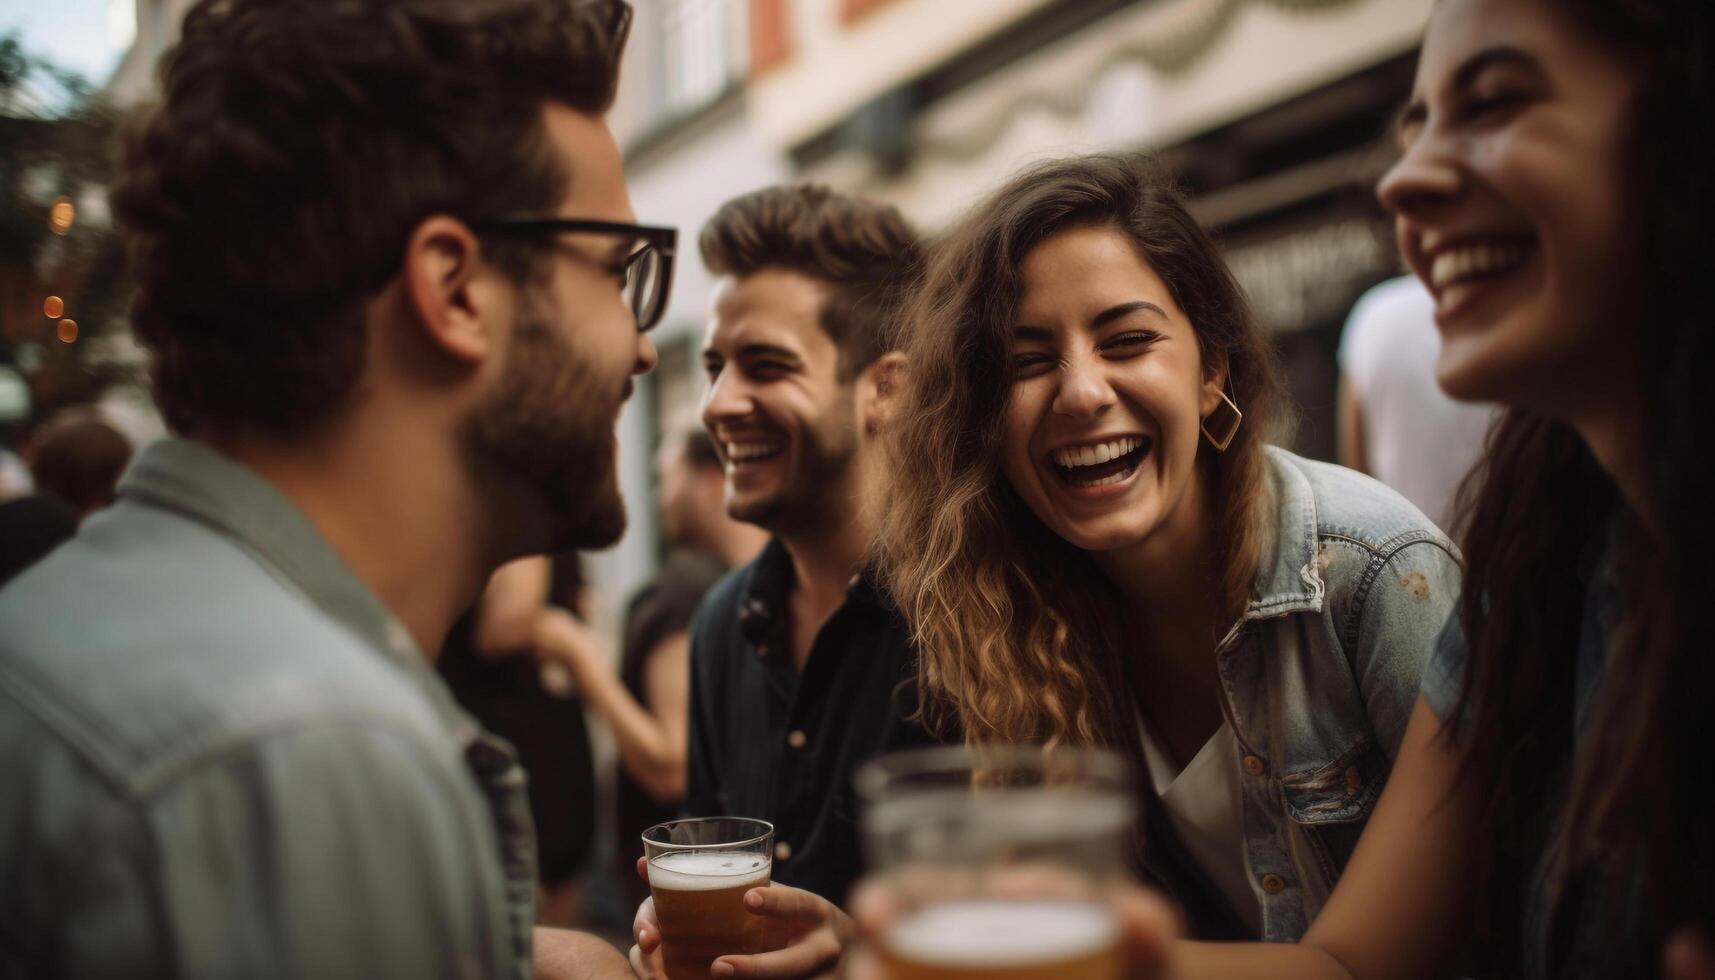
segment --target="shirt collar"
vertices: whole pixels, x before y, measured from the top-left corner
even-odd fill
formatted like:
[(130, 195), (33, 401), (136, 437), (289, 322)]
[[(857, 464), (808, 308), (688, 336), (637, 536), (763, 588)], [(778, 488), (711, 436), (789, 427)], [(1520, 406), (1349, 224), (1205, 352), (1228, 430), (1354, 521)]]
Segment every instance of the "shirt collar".
[[(778, 537), (771, 537), (763, 550), (753, 562), (745, 599), (740, 608), (741, 620), (756, 618), (776, 625), (785, 621), (778, 613), (786, 608), (795, 575), (790, 555)], [(862, 570), (854, 574), (847, 586), (847, 602), (864, 604), (887, 610), (892, 608), (891, 602), (877, 584), (873, 565), (866, 563)]]
[(1274, 496), (1272, 538), (1261, 558), (1250, 604), (1244, 618), (1249, 620), (1322, 609), (1325, 593), (1322, 566), (1318, 560), (1319, 538), (1314, 493), (1307, 477), (1287, 461), (1283, 451), (1271, 446), (1264, 449), (1269, 475), (1268, 485)]
[(464, 743), (476, 737), (481, 728), (455, 704), (404, 626), (362, 582), (300, 509), (261, 475), (203, 443), (170, 437), (144, 447), (117, 485), (119, 494), (169, 509), (206, 524), (237, 541), (284, 582), (405, 672), (425, 693)]

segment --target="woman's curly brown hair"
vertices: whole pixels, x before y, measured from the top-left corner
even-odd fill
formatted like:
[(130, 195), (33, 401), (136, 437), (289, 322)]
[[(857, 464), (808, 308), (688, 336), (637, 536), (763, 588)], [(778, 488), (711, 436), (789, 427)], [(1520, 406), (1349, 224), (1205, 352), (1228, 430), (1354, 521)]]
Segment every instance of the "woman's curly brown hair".
[[(181, 39), (161, 64), (162, 102), (129, 129), (122, 148), (122, 176), (111, 197), (139, 282), (132, 315), (137, 335), (153, 352), (156, 397), (170, 424), (184, 432), (239, 428), (292, 438), (329, 419), (349, 401), (364, 360), (363, 302), (396, 274), (410, 230), (427, 216), (441, 212), (468, 219), (549, 210), (573, 180), (550, 154), (539, 112), (551, 100), (585, 112), (602, 112), (611, 103), (631, 9), (615, 0), (205, 0), (186, 14)], [(485, 240), (484, 257), (517, 278), (533, 267), (523, 249)]]

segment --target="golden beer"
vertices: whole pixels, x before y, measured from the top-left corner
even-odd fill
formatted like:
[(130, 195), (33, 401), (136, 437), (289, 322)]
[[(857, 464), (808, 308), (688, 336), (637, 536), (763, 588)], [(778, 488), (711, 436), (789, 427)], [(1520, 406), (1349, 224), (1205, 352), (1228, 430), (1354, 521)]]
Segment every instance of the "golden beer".
[(891, 980), (1118, 980), (1123, 975), (1125, 960), (1120, 946), (1118, 926), (1111, 912), (1099, 903), (1077, 901), (973, 899), (922, 906), (889, 929), (881, 946), (881, 956)]
[(659, 854), (648, 861), (649, 882), (662, 937), (662, 954), (668, 980), (707, 980), (713, 961), (721, 955), (763, 953), (765, 919), (745, 909), (742, 898), (749, 889), (770, 884), (771, 862), (767, 855), (746, 851), (697, 850)]

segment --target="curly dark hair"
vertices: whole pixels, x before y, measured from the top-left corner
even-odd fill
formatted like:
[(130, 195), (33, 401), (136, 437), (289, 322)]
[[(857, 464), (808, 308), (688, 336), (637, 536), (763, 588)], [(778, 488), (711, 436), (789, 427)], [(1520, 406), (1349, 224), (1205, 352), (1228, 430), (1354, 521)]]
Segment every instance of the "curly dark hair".
[(895, 345), (893, 318), (908, 288), (920, 274), (923, 251), (918, 236), (896, 208), (835, 192), (822, 185), (775, 186), (740, 196), (723, 205), (703, 229), (699, 242), (704, 263), (715, 274), (743, 277), (767, 268), (782, 268), (824, 281), (832, 290), (821, 312), (821, 324), (839, 349), (838, 377), (843, 381), (852, 379)]
[[(618, 0), (202, 0), (186, 15), (181, 39), (160, 64), (162, 101), (128, 130), (122, 148), (122, 174), (112, 194), (114, 212), (130, 248), (138, 285), (132, 316), (137, 335), (153, 352), (156, 397), (171, 426), (186, 433), (239, 427), (285, 438), (301, 435), (334, 416), (347, 404), (364, 363), (363, 302), (396, 274), (410, 231), (432, 213), (474, 218), (547, 210), (563, 197), (571, 177), (551, 154), (540, 113), (547, 101), (592, 113), (604, 112), (615, 96), (618, 63), (630, 23), (630, 7)], [(521, 281), (535, 266), (523, 246), (484, 240), (484, 258)]]

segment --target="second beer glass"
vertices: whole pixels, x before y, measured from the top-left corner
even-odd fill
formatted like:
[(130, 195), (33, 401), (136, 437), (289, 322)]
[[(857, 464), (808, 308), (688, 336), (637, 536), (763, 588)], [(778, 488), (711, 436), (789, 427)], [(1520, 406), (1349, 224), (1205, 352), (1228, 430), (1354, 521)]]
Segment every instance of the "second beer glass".
[(721, 955), (764, 953), (764, 918), (746, 910), (742, 898), (749, 889), (770, 884), (773, 826), (765, 821), (736, 818), (700, 818), (670, 821), (649, 828), (642, 833), (650, 888), (661, 933), (663, 962), (668, 980), (706, 980), (713, 961)]
[(911, 751), (881, 758), (861, 769), (855, 781), (866, 806), (864, 824), (872, 867), (880, 872), (899, 914), (882, 938), (880, 954), (893, 980), (1047, 980), (1118, 980), (1125, 967), (1119, 926), (1102, 895), (1106, 885), (1127, 876), (1135, 807), (1128, 767), (1120, 756), (1104, 750), (1010, 746), (973, 749), (953, 747)]

